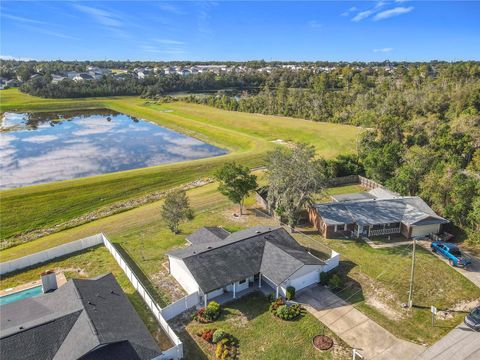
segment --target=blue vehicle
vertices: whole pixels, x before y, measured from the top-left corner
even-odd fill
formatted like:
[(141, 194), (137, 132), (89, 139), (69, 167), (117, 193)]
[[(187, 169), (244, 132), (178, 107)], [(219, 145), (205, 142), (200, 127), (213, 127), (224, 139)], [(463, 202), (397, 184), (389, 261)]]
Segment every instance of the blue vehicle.
[(469, 259), (465, 258), (459, 249), (455, 244), (447, 242), (438, 241), (433, 243), (432, 241), (431, 248), (434, 253), (438, 253), (445, 257), (449, 262), (451, 266), (463, 267), (464, 268), (472, 262)]

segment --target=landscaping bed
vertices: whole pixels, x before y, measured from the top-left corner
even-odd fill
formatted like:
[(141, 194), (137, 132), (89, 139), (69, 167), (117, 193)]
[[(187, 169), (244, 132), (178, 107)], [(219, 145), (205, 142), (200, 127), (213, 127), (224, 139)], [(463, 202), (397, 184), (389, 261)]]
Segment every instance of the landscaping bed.
[[(199, 323), (192, 319), (193, 314), (180, 316), (171, 322), (184, 343), (185, 355), (186, 359), (216, 359), (216, 347), (203, 339), (199, 334), (203, 334), (204, 330), (220, 329), (233, 336), (238, 344), (237, 353), (238, 359), (255, 360), (259, 359), (266, 360), (289, 359), (293, 360), (304, 359), (350, 359), (351, 349), (315, 318), (308, 313), (294, 321), (285, 321), (272, 315), (269, 310), (270, 303), (266, 297), (259, 293), (253, 293), (226, 305), (222, 309), (220, 317), (216, 321), (206, 324)], [(323, 352), (316, 350), (312, 345), (312, 338), (319, 333), (324, 333), (334, 338), (334, 345), (330, 350)]]

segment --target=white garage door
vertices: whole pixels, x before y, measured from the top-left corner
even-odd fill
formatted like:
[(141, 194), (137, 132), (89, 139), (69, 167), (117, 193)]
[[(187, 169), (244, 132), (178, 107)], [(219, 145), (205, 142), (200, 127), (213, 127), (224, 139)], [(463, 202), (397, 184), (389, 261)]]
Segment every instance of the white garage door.
[(435, 233), (436, 234), (439, 232), (440, 228), (440, 224), (430, 224), (432, 225), (412, 226), (412, 232), (411, 236), (413, 237), (420, 236), (425, 236), (431, 233)]
[(294, 287), (297, 291), (315, 283), (319, 283), (319, 274), (318, 269), (316, 269), (311, 272), (301, 276), (295, 279), (291, 279), (290, 281), (290, 285)]

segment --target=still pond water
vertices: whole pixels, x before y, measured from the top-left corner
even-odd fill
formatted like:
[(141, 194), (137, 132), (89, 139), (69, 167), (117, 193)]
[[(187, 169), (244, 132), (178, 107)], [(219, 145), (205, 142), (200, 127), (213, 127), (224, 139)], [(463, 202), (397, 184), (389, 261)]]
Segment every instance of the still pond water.
[(43, 113), (3, 113), (0, 140), (0, 174), (1, 178), (0, 189), (12, 188), (89, 176), (188, 160), (218, 156), (228, 152), (198, 140), (143, 120), (108, 110), (93, 110), (91, 111)]

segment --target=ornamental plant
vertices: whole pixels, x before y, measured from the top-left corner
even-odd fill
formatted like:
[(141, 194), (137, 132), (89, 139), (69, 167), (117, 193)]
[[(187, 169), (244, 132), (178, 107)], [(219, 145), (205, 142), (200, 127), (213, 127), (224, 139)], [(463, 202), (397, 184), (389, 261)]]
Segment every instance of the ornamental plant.
[(296, 290), (295, 287), (291, 286), (288, 286), (286, 289), (286, 298), (287, 300), (291, 300), (294, 299), (295, 294)]
[(220, 306), (217, 302), (213, 301), (209, 303), (208, 304), (203, 314), (205, 318), (209, 321), (213, 321), (217, 320), (220, 315), (221, 306), (220, 308)]
[(228, 336), (228, 333), (221, 329), (218, 329), (214, 332), (212, 340), (213, 343), (217, 343)]

